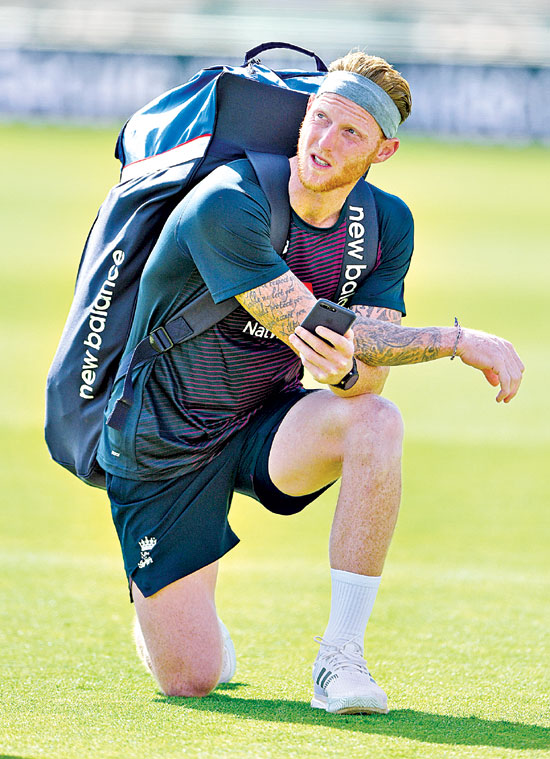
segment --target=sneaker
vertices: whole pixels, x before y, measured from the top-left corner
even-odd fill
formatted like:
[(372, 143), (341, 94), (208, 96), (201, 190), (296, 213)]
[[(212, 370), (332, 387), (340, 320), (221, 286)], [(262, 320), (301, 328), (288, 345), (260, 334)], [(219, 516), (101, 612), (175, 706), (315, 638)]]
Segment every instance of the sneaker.
[(361, 646), (354, 640), (338, 645), (329, 644), (321, 638), (315, 638), (322, 645), (313, 667), (314, 695), (310, 705), (314, 708), (325, 709), (328, 713), (346, 714), (367, 713), (388, 714), (387, 696), (371, 676), (363, 656)]
[(152, 665), (150, 657), (139, 622), (137, 615), (134, 615), (134, 626), (133, 630), (134, 640), (139, 658), (150, 674), (153, 674)]
[(220, 628), (222, 636), (223, 646), (223, 650), (222, 669), (218, 683), (218, 685), (228, 683), (234, 676), (236, 669), (236, 654), (234, 646), (228, 630), (222, 621), (218, 618)]
[[(236, 670), (236, 655), (234, 645), (230, 636), (229, 632), (223, 622), (218, 618), (223, 644), (223, 648), (222, 669), (218, 685), (228, 683), (234, 675)], [(148, 671), (153, 674), (152, 666), (150, 658), (139, 622), (136, 614), (134, 622), (134, 637), (138, 654), (142, 662)]]

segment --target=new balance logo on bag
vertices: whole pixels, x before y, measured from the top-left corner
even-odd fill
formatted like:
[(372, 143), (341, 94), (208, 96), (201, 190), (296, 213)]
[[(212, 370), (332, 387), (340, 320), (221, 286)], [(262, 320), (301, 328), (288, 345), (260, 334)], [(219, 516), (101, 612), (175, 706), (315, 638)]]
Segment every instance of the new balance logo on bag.
[(101, 345), (103, 341), (103, 333), (106, 327), (109, 311), (119, 275), (119, 269), (125, 258), (124, 252), (116, 249), (112, 255), (113, 263), (101, 288), (99, 295), (93, 303), (90, 311), (88, 324), (90, 331), (83, 343), (86, 349), (83, 360), (81, 375), (83, 383), (80, 388), (79, 394), (82, 399), (89, 400), (94, 399), (94, 386), (99, 366)]

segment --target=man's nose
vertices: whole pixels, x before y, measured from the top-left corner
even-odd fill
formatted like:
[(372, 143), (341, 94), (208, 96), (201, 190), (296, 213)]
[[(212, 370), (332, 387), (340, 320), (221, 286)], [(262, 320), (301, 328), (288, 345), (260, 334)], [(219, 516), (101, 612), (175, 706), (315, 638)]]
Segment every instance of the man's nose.
[(336, 128), (332, 125), (327, 127), (323, 130), (321, 135), (318, 140), (319, 146), (329, 150), (333, 148), (335, 143), (336, 135)]

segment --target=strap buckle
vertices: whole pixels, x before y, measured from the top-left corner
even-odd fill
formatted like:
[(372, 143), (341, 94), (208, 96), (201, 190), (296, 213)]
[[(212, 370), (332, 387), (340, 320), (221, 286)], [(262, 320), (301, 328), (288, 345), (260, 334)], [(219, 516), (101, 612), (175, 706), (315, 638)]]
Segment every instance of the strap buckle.
[(158, 353), (164, 353), (173, 347), (174, 343), (165, 328), (166, 327), (161, 326), (149, 334), (149, 342), (153, 349)]

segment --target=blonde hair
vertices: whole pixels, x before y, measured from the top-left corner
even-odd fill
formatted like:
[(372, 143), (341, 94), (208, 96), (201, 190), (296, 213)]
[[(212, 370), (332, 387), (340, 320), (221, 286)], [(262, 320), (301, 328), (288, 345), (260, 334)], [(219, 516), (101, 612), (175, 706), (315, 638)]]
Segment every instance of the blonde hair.
[(382, 58), (369, 55), (362, 51), (350, 51), (347, 55), (332, 62), (329, 66), (329, 71), (350, 71), (368, 78), (383, 89), (392, 99), (398, 109), (403, 123), (410, 114), (412, 105), (412, 98), (409, 85), (401, 74)]

